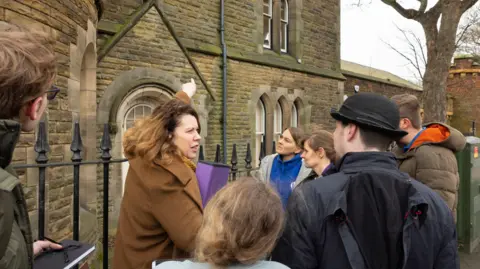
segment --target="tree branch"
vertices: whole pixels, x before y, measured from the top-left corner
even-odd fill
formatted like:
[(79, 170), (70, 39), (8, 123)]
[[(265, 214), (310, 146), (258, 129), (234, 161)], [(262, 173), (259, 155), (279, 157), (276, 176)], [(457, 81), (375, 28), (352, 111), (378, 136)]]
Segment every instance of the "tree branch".
[(438, 2), (424, 14), (426, 15), (421, 17), (423, 18), (418, 22), (423, 23), (422, 21), (426, 21), (424, 20), (429, 19), (435, 20), (435, 24), (437, 22), (441, 14), (443, 2), (443, 0), (438, 0)]
[[(395, 0), (380, 0), (384, 3), (390, 6), (396, 10), (399, 14), (408, 19), (416, 19), (420, 17), (423, 13), (413, 9), (406, 9), (402, 6)], [(420, 0), (426, 2), (429, 0)], [(422, 8), (423, 4), (423, 2), (421, 5)], [(471, 0), (474, 1), (478, 1), (476, 0)]]
[(427, 62), (427, 56), (424, 48), (424, 44), (420, 38), (412, 33), (412, 35), (416, 42), (418, 47), (420, 48), (421, 58), (423, 66), (426, 66)]
[[(413, 33), (409, 33), (396, 25), (395, 26), (402, 34), (409, 47), (410, 51), (413, 55), (408, 55), (408, 53), (403, 52), (398, 49), (394, 46), (387, 42), (383, 40), (381, 41), (403, 58), (414, 68), (415, 72), (413, 74), (417, 80), (423, 80), (423, 76), (422, 67), (424, 68), (425, 64), (421, 65), (423, 64), (419, 61), (426, 62), (423, 55), (424, 54), (423, 49), (423, 45), (422, 47), (420, 42), (418, 50), (416, 46), (411, 40), (408, 35), (409, 34), (413, 36), (416, 41), (417, 37)], [(421, 53), (422, 57), (419, 57)], [(417, 51), (420, 50), (420, 53)]]
[(420, 2), (420, 6), (418, 12), (422, 14), (424, 14), (428, 4), (428, 0), (417, 0)]
[(480, 44), (480, 5), (474, 9), (467, 11), (466, 17), (462, 18), (462, 22), (459, 26), (459, 30), (457, 34), (456, 47), (458, 52), (471, 54), (474, 55), (479, 52)]
[(478, 0), (463, 0), (460, 5), (461, 5), (460, 11), (462, 12), (462, 13), (466, 11), (478, 2)]

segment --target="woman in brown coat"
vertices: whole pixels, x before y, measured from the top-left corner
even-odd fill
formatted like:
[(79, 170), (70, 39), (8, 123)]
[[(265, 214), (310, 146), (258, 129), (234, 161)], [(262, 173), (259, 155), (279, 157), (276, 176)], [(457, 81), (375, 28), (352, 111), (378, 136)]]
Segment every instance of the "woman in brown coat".
[[(188, 258), (194, 247), (194, 241), (202, 221), (202, 202), (197, 180), (195, 174), (195, 165), (192, 161), (196, 156), (201, 138), (199, 134), (200, 130), (198, 115), (194, 109), (189, 104), (191, 95), (185, 93), (189, 91), (185, 89), (177, 94), (177, 99), (171, 100), (155, 109), (151, 115), (140, 121), (136, 122), (135, 126), (127, 131), (124, 137), (124, 151), (129, 161), (129, 169), (125, 183), (125, 191), (121, 206), (113, 260), (113, 269), (131, 269), (151, 268), (152, 261), (156, 259), (171, 259)], [(187, 86), (193, 87), (190, 82)]]

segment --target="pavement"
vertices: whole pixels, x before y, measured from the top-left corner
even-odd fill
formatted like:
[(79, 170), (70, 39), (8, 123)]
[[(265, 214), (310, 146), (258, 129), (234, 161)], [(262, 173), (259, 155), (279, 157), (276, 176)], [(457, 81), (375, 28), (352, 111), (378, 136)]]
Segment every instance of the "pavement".
[(476, 251), (471, 254), (468, 254), (463, 252), (459, 252), (461, 266), (459, 267), (462, 269), (479, 269), (480, 267), (480, 246)]

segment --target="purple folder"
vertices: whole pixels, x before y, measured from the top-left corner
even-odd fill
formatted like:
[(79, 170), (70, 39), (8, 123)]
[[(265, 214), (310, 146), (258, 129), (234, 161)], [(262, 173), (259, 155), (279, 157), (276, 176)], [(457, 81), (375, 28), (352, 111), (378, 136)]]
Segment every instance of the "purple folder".
[(199, 161), (196, 168), (196, 174), (202, 199), (203, 206), (205, 206), (207, 203), (215, 193), (227, 184), (230, 170), (230, 166), (223, 164), (203, 161)]

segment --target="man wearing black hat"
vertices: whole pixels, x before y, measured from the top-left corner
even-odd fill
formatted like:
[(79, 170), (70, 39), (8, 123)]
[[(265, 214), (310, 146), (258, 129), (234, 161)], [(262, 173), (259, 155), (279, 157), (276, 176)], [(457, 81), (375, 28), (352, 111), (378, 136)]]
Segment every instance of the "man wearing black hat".
[(330, 269), (342, 268), (363, 269), (443, 269), (459, 269), (455, 225), (449, 209), (438, 195), (423, 184), (411, 179), (407, 174), (399, 172), (394, 154), (385, 151), (391, 142), (405, 136), (406, 132), (398, 129), (400, 119), (397, 105), (384, 96), (370, 93), (359, 93), (347, 99), (338, 112), (332, 109), (331, 116), (337, 121), (334, 136), (335, 149), (339, 158), (336, 164), (339, 172), (321, 179), (308, 182), (295, 190), (289, 200), (287, 208), (287, 220), (285, 230), (272, 254), (272, 259), (295, 269), (325, 268)]

